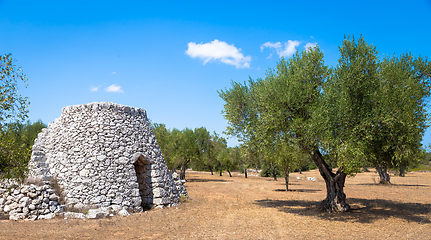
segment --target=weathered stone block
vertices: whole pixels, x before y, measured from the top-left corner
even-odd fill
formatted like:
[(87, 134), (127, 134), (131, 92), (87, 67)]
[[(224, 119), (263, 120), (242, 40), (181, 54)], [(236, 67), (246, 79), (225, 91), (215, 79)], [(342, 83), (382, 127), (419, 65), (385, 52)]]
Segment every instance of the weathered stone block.
[(91, 209), (88, 211), (87, 218), (92, 219), (104, 218), (110, 214), (109, 209), (104, 208), (100, 208), (98, 209)]

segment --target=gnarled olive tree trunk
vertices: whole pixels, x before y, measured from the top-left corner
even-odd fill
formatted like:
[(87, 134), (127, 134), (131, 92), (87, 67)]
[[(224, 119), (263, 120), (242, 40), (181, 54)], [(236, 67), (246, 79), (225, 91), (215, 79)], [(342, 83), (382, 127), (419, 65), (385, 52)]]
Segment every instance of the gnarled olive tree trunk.
[(388, 173), (387, 172), (387, 166), (385, 165), (378, 165), (376, 168), (380, 177), (380, 179), (379, 183), (382, 184), (390, 184), (390, 177)]
[(318, 167), (321, 175), (325, 181), (327, 190), (327, 196), (321, 203), (321, 208), (329, 212), (333, 212), (336, 211), (341, 212), (345, 212), (350, 210), (350, 206), (346, 202), (346, 196), (344, 193), (344, 186), (345, 180), (347, 175), (343, 172), (341, 167), (335, 174), (332, 171), (323, 159), (323, 157), (318, 149), (313, 151), (312, 158), (313, 160)]

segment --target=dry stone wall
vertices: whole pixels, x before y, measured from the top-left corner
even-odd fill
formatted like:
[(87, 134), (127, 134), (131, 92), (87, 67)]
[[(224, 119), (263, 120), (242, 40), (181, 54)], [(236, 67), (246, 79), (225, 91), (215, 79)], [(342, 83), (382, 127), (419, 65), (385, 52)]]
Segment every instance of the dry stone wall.
[(44, 185), (40, 186), (32, 184), (24, 185), (19, 185), (18, 183), (11, 181), (2, 181), (0, 184), (0, 211), (1, 211), (9, 215), (9, 219), (14, 220), (31, 219), (29, 220), (44, 219), (49, 219), (53, 217), (64, 210), (64, 206), (59, 204), (59, 197), (56, 193), (55, 190), (48, 185)]
[[(173, 206), (179, 204), (179, 191), (169, 171), (147, 117), (145, 110), (112, 103), (99, 102), (72, 106), (63, 108), (61, 116), (40, 133), (35, 141), (29, 166), (30, 170), (29, 176), (38, 178), (44, 181), (55, 179), (63, 189), (65, 195), (66, 203), (75, 207), (91, 206), (124, 208), (130, 210), (142, 210), (142, 207), (158, 207)], [(181, 182), (178, 188), (187, 194)]]

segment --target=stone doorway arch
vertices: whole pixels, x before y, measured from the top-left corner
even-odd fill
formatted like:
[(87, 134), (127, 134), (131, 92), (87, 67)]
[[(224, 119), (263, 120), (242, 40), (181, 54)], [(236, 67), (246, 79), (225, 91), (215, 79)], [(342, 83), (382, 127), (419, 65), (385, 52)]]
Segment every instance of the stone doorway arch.
[(141, 200), (141, 206), (144, 210), (147, 209), (151, 208), (153, 205), (153, 196), (151, 184), (151, 175), (149, 170), (151, 169), (150, 164), (150, 162), (142, 155), (135, 155), (135, 159), (133, 164), (136, 174), (139, 191), (139, 193)]

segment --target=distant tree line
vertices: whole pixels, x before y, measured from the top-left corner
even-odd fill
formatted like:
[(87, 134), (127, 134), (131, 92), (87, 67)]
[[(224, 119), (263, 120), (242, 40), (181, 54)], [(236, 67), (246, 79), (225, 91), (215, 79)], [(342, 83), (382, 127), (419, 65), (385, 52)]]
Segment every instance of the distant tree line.
[[(186, 168), (191, 168), (198, 171), (209, 171), (213, 175), (215, 171), (221, 176), (224, 171), (228, 172), (229, 176), (232, 176), (232, 171), (241, 171), (247, 178), (247, 169), (263, 169), (260, 176), (277, 178), (284, 170), (282, 162), (274, 162), (272, 157), (261, 154), (251, 154), (248, 148), (242, 146), (236, 147), (227, 147), (226, 139), (220, 136), (216, 132), (211, 133), (204, 127), (192, 129), (187, 128), (180, 130), (175, 128), (169, 129), (163, 124), (153, 123), (152, 127), (168, 167), (173, 172), (180, 171), (180, 178), (185, 180), (185, 172)], [(292, 167), (289, 171), (299, 170), (307, 170), (315, 168), (315, 165), (308, 156), (302, 155), (304, 159), (298, 164)]]

